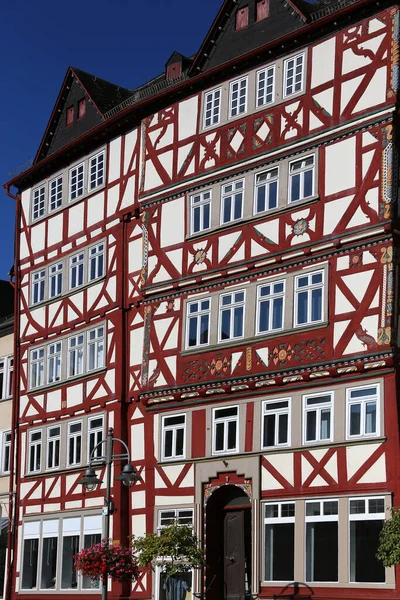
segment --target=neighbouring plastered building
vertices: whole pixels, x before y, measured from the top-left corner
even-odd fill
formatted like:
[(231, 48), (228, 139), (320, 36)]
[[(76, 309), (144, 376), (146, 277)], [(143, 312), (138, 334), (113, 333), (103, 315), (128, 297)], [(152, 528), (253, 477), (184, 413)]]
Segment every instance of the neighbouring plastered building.
[[(129, 491), (114, 480), (113, 540), (157, 530), (174, 519), (193, 524), (204, 545), (207, 568), (181, 581), (182, 600), (204, 592), (207, 600), (266, 598), (297, 593), (291, 582), (306, 582), (316, 599), (398, 599), (400, 588), (393, 569), (384, 569), (374, 557), (382, 524), (399, 500), (399, 420), (397, 404), (397, 231), (398, 166), (396, 140), (399, 63), (399, 6), (385, 1), (225, 0), (196, 55), (190, 59), (175, 51), (166, 64), (165, 72), (135, 90), (124, 89), (74, 68), (69, 68), (32, 167), (5, 185), (15, 197), (18, 228), (15, 284), (18, 300), (15, 329), (19, 348), (15, 363), (15, 417), (16, 521), (10, 549), (10, 599), (99, 596), (99, 586), (73, 572), (72, 555), (102, 537), (104, 487), (86, 493), (78, 482), (94, 447), (111, 426), (116, 436), (128, 441), (141, 480)], [(166, 599), (162, 574), (155, 572), (130, 586), (110, 585), (110, 598)], [(312, 593), (301, 585), (299, 596)]]
[(7, 551), (10, 521), (12, 510), (14, 484), (10, 482), (11, 436), (13, 383), (14, 327), (14, 290), (9, 281), (0, 280), (0, 598), (5, 598), (5, 587), (7, 579)]

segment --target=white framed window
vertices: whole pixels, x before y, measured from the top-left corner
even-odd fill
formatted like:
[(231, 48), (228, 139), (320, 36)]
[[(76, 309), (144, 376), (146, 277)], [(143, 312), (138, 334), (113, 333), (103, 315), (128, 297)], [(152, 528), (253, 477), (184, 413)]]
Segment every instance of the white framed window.
[(231, 222), (242, 219), (243, 213), (244, 191), (244, 180), (242, 179), (223, 185), (221, 189), (221, 224), (225, 224)]
[(238, 115), (243, 114), (247, 111), (248, 82), (248, 78), (246, 77), (230, 82), (229, 112), (230, 118), (234, 117)]
[(348, 438), (357, 437), (372, 437), (380, 434), (379, 401), (379, 386), (374, 385), (351, 388), (346, 390), (347, 410), (347, 434)]
[(90, 282), (95, 280), (104, 276), (105, 272), (104, 258), (105, 254), (105, 246), (104, 242), (96, 245), (89, 248), (88, 252), (89, 254), (89, 260), (88, 281)]
[(262, 403), (262, 449), (281, 446), (288, 446), (290, 443), (290, 427), (291, 401), (290, 397), (279, 399), (269, 400)]
[[(173, 598), (185, 598), (185, 600), (191, 600), (193, 597), (191, 593), (192, 589), (193, 575), (193, 571), (188, 571), (183, 573), (173, 582), (171, 587), (168, 588), (165, 573), (161, 567), (156, 567), (156, 600), (169, 600), (171, 592)], [(174, 523), (181, 525), (193, 525), (193, 509), (182, 508), (178, 509), (158, 510), (158, 535), (163, 528)]]
[(82, 421), (76, 421), (68, 423), (67, 444), (68, 448), (67, 461), (67, 466), (72, 466), (81, 464), (82, 456)]
[(92, 190), (103, 185), (104, 183), (104, 177), (105, 155), (104, 151), (103, 151), (89, 158), (89, 190)]
[(9, 357), (0, 358), (0, 400), (8, 398), (12, 396), (13, 388), (13, 356), (7, 356)]
[(47, 346), (47, 383), (53, 383), (61, 380), (62, 349), (62, 341), (58, 342), (52, 343)]
[(338, 546), (339, 542), (338, 537), (338, 500), (326, 499), (328, 500), (313, 500), (305, 502), (306, 515), (305, 519), (306, 525), (306, 582), (338, 582)]
[(376, 559), (376, 555), (379, 544), (379, 536), (385, 520), (385, 497), (357, 497), (349, 499), (349, 526), (350, 530), (349, 534), (350, 552), (349, 576), (350, 582), (359, 583), (381, 583), (385, 582), (385, 569), (381, 562)]
[(80, 164), (73, 167), (69, 170), (69, 200), (72, 201), (84, 195), (84, 176), (85, 174), (84, 163), (80, 163)]
[(219, 124), (220, 120), (221, 112), (221, 88), (217, 88), (206, 93), (204, 97), (204, 127), (208, 127)]
[(257, 287), (257, 305), (256, 328), (256, 333), (260, 334), (283, 329), (284, 321), (285, 280), (273, 282), (264, 284)]
[(89, 590), (98, 591), (99, 582), (79, 575), (74, 568), (74, 555), (78, 553), (80, 549), (101, 541), (102, 533), (102, 515), (74, 516), (69, 515), (61, 518), (45, 518), (35, 521), (24, 521), (23, 526), (21, 557), (21, 590), (48, 590), (55, 591), (66, 590), (70, 591)]
[(89, 330), (87, 333), (87, 359), (88, 361), (87, 366), (87, 370), (89, 371), (97, 369), (104, 367), (105, 362), (104, 347), (104, 327), (102, 326), (94, 329)]
[(63, 179), (62, 175), (60, 175), (49, 181), (49, 212), (51, 212), (62, 206), (63, 190)]
[(220, 454), (238, 452), (239, 448), (239, 409), (237, 405), (225, 408), (217, 408), (213, 409), (213, 454)]
[(181, 525), (193, 525), (193, 509), (181, 508), (177, 508), (173, 509), (159, 510), (158, 513), (158, 528), (159, 530), (174, 523)]
[(303, 91), (304, 81), (305, 55), (302, 53), (285, 60), (284, 63), (284, 97), (287, 97), (293, 94)]
[(322, 322), (324, 318), (323, 296), (324, 290), (324, 270), (306, 273), (295, 277), (295, 326), (300, 326), (309, 324)]
[(78, 375), (82, 375), (84, 371), (84, 343), (85, 337), (83, 333), (72, 337), (68, 338), (68, 377), (74, 377)]
[(265, 554), (264, 577), (264, 581), (287, 581), (292, 582), (294, 579), (294, 561), (295, 547), (294, 543), (295, 529), (295, 502), (275, 502), (264, 504), (264, 532)]
[(238, 291), (220, 295), (219, 322), (219, 341), (224, 341), (244, 338), (244, 332), (245, 300), (245, 290), (240, 290)]
[(278, 195), (279, 173), (279, 167), (274, 168), (269, 170), (255, 175), (255, 187), (254, 210), (254, 214), (258, 214), (278, 207)]
[(31, 473), (40, 472), (41, 468), (42, 441), (42, 430), (34, 430), (29, 432), (28, 453), (28, 472)]
[(49, 299), (54, 298), (62, 294), (63, 290), (63, 263), (61, 262), (50, 266), (49, 269)]
[(312, 197), (314, 193), (315, 163), (315, 156), (311, 155), (298, 160), (294, 161), (289, 164), (289, 203)]
[(44, 385), (44, 372), (45, 350), (44, 346), (39, 348), (36, 348), (30, 351), (30, 388), (35, 388)]
[(43, 185), (33, 190), (32, 195), (32, 219), (35, 220), (45, 215), (45, 197), (46, 189), (45, 185)]
[(273, 103), (275, 99), (275, 65), (273, 65), (268, 67), (257, 72), (257, 107), (258, 107)]
[(323, 393), (303, 396), (303, 407), (304, 443), (309, 443), (323, 441), (327, 441), (332, 439), (333, 405), (333, 392)]
[(46, 271), (47, 270), (43, 269), (32, 274), (32, 304), (36, 304), (41, 302), (45, 300), (45, 291), (46, 275)]
[(180, 415), (162, 416), (162, 456), (163, 460), (182, 458), (185, 458), (186, 419), (185, 413)]
[(88, 462), (92, 456), (93, 459), (100, 458), (104, 453), (103, 450), (104, 450), (103, 445), (101, 445), (92, 453), (95, 448), (104, 438), (104, 416), (98, 416), (89, 418), (88, 425)]
[(211, 302), (209, 298), (204, 298), (187, 304), (186, 341), (186, 347), (189, 348), (198, 346), (209, 345), (210, 327), (210, 320)]
[(59, 468), (60, 464), (60, 454), (61, 432), (61, 427), (59, 426), (47, 427), (47, 451), (46, 455), (47, 457), (46, 466), (47, 470)]
[(1, 474), (7, 474), (10, 472), (11, 440), (11, 431), (2, 431), (2, 441), (1, 464)]
[(193, 234), (208, 230), (211, 225), (211, 201), (212, 195), (211, 190), (206, 190), (206, 191), (194, 194), (190, 196), (191, 233)]
[(83, 285), (84, 283), (84, 276), (85, 256), (85, 252), (80, 252), (74, 255), (69, 258), (70, 282), (70, 289), (74, 289)]

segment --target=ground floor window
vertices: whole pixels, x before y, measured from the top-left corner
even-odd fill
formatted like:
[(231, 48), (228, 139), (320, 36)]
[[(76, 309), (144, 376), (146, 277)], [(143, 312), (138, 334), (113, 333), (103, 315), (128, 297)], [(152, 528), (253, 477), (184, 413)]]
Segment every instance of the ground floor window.
[(294, 544), (295, 522), (295, 502), (283, 503), (269, 503), (265, 505), (265, 581), (294, 581)]
[(158, 595), (157, 600), (193, 600), (192, 592), (193, 572), (188, 572), (184, 573), (179, 576), (172, 578), (167, 578), (166, 575), (161, 568), (157, 568), (157, 589)]
[(375, 557), (379, 543), (379, 537), (385, 518), (385, 505), (384, 498), (355, 498), (349, 500), (350, 518), (350, 582), (369, 582), (380, 583), (385, 581), (385, 569), (380, 561), (379, 563)]
[(82, 577), (74, 570), (73, 557), (80, 549), (101, 541), (102, 527), (102, 517), (98, 515), (89, 515), (85, 516), (70, 516), (57, 519), (51, 518), (33, 521), (26, 521), (23, 526), (22, 565), (21, 590), (83, 590), (99, 588), (99, 581), (94, 581), (89, 578)]
[[(320, 582), (336, 584), (339, 580), (339, 556), (342, 556), (342, 564), (348, 565), (347, 582), (351, 583), (385, 583), (387, 574), (389, 584), (391, 576), (376, 558), (380, 533), (390, 506), (390, 496), (356, 497), (298, 499), (287, 501), (267, 501), (262, 505), (263, 525), (263, 579), (265, 583), (277, 582), (288, 583), (294, 581), (295, 573), (304, 572), (303, 580), (313, 587)], [(345, 571), (340, 576), (345, 578)]]

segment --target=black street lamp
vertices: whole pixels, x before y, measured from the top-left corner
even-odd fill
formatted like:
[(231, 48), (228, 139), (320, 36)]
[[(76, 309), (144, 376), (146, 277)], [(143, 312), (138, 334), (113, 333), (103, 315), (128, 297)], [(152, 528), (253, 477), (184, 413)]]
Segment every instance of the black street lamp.
[[(114, 461), (119, 460), (128, 460), (124, 466), (120, 475), (115, 479), (121, 481), (127, 487), (132, 487), (140, 478), (137, 474), (135, 468), (130, 463), (130, 453), (127, 445), (123, 440), (113, 437), (113, 428), (109, 428), (107, 437), (96, 445), (91, 452), (89, 460), (89, 465), (83, 476), (78, 482), (84, 486), (87, 491), (93, 491), (98, 485), (104, 482), (98, 478), (92, 465), (94, 459), (106, 465), (107, 480), (106, 495), (104, 501), (104, 508), (103, 513), (105, 516), (105, 537), (108, 543), (110, 532), (110, 516), (114, 511), (114, 507), (111, 498), (111, 467)], [(107, 594), (108, 574), (107, 571), (104, 575), (102, 587), (102, 600), (107, 600)], [(121, 454), (114, 454), (114, 442), (119, 442), (127, 451)], [(96, 450), (104, 444), (106, 444), (105, 455), (95, 457)]]

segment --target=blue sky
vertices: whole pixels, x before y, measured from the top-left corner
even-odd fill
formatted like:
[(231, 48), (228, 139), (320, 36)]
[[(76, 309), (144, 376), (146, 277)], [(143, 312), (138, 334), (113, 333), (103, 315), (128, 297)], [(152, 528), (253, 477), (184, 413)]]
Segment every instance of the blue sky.
[[(0, 104), (0, 184), (6, 183), (12, 176), (12, 172), (33, 159), (42, 137), (67, 69), (71, 65), (128, 88), (133, 88), (161, 72), (171, 53), (176, 50), (188, 56), (196, 52), (221, 5), (222, 0), (204, 0), (200, 3), (189, 0), (155, 0), (142, 2), (138, 0), (96, 0), (65, 3), (50, 0), (3, 0), (1, 13), (0, 64), (1, 97)], [(15, 202), (6, 195), (1, 185), (0, 194), (2, 207), (0, 231), (0, 279), (6, 279), (13, 260), (14, 216)]]

